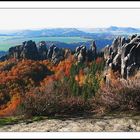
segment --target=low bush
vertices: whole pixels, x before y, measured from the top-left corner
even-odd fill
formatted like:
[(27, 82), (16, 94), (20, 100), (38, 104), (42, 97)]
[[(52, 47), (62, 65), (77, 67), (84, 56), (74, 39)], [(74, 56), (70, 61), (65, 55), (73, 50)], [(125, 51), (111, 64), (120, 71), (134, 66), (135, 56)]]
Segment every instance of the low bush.
[(29, 94), (25, 96), (21, 104), (20, 108), (22, 111), (22, 113), (28, 116), (40, 116), (45, 115), (49, 116), (60, 115), (68, 115), (73, 114), (71, 115), (82, 113), (89, 110), (90, 107), (88, 103), (83, 100), (82, 98), (76, 97), (68, 97), (60, 95), (53, 94), (47, 93), (39, 93), (35, 94)]
[(6, 104), (9, 100), (10, 102), (10, 97), (11, 99), (9, 92), (8, 94), (8, 90), (5, 89), (5, 85), (0, 84), (0, 106)]
[(108, 112), (120, 110), (118, 111), (131, 111), (129, 110), (139, 111), (140, 109), (140, 81), (138, 80), (130, 80), (126, 81), (120, 82), (119, 86), (113, 85), (112, 85), (108, 87), (106, 86), (100, 90), (100, 91), (94, 99), (94, 108), (98, 108), (98, 110), (104, 110), (104, 112)]

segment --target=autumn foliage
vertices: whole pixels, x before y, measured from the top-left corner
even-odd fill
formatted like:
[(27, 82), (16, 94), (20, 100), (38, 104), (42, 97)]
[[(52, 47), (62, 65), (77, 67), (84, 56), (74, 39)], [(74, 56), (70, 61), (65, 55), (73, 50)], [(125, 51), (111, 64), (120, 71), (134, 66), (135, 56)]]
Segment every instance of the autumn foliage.
[(49, 60), (38, 61), (28, 60), (22, 60), (10, 59), (6, 61), (0, 63), (0, 116), (6, 116), (14, 114), (20, 109), (26, 114), (35, 115), (46, 115), (58, 113), (65, 114), (74, 113), (87, 110), (88, 112), (91, 107), (88, 102), (88, 99), (95, 95), (98, 90), (100, 86), (101, 76), (100, 76), (103, 69), (103, 59), (99, 58), (94, 62), (77, 63), (72, 54), (68, 58), (62, 61), (56, 65), (52, 64)]
[(140, 89), (139, 78), (134, 78), (127, 81), (119, 80), (120, 76), (118, 74), (111, 71), (109, 73), (110, 80), (109, 85), (105, 83), (104, 78), (104, 69), (105, 63), (103, 57), (99, 57), (94, 61), (91, 62), (77, 63), (72, 54), (68, 58), (63, 60), (59, 64), (55, 65), (48, 60), (39, 61), (27, 60), (22, 60), (10, 59), (6, 61), (0, 63), (0, 117), (20, 114), (29, 116), (44, 115), (66, 115), (86, 113), (93, 112), (99, 113), (103, 113), (118, 110), (140, 110), (140, 95), (139, 93)]

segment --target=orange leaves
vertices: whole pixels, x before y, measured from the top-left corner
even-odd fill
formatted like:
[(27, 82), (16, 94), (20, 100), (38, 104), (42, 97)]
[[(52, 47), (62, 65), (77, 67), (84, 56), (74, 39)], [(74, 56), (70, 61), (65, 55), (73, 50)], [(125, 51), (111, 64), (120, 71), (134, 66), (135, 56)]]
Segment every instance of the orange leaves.
[(14, 95), (9, 103), (5, 105), (2, 107), (1, 106), (0, 113), (0, 117), (8, 116), (13, 114), (16, 110), (18, 105), (19, 105), (20, 101), (20, 96), (18, 95)]
[[(50, 70), (54, 72), (54, 74), (46, 76), (40, 83), (40, 87), (39, 87), (41, 91), (43, 91), (47, 89), (47, 91), (51, 90), (52, 86), (53, 86), (54, 82), (61, 80), (65, 77), (69, 77), (70, 75), (70, 69), (73, 63), (73, 56), (69, 56), (68, 58), (62, 61), (57, 65), (52, 65), (51, 62), (46, 61), (46, 60), (42, 62), (45, 66), (46, 64), (49, 69)], [(50, 89), (47, 88), (49, 87)]]
[[(56, 92), (53, 90), (55, 87), (56, 81), (60, 81), (61, 79), (62, 83), (65, 79), (70, 78), (70, 72), (72, 64), (75, 64), (75, 60), (71, 54), (68, 58), (62, 61), (57, 65), (53, 65), (49, 60), (38, 61), (28, 60), (20, 60), (18, 61), (14, 60), (10, 60), (0, 63), (0, 92), (4, 91), (3, 90), (10, 95), (10, 102), (9, 100), (2, 106), (0, 106), (0, 116), (4, 116), (12, 114), (16, 109), (17, 107), (21, 102), (21, 98), (23, 95), (30, 94), (31, 92), (32, 95), (37, 92), (36, 89), (40, 91), (41, 92)], [(84, 85), (86, 75), (85, 74), (83, 69), (79, 67), (78, 73), (76, 76), (74, 73), (75, 79), (80, 86)], [(69, 84), (66, 88), (70, 88)], [(4, 86), (1, 88), (2, 84)]]
[(79, 83), (79, 86), (82, 86), (84, 84), (85, 80), (85, 75), (83, 71), (84, 70), (80, 70), (78, 75), (75, 76), (75, 80)]
[(43, 81), (42, 80), (40, 84), (41, 86), (41, 87), (49, 84), (53, 82), (53, 81), (57, 81), (58, 80), (63, 79), (64, 76), (69, 77), (70, 75), (70, 69), (73, 62), (72, 59), (66, 59), (62, 61), (57, 65), (55, 65), (51, 66), (51, 64), (47, 62), (44, 62), (48, 64), (49, 64), (51, 69), (54, 73), (53, 75), (47, 76), (45, 77)]
[[(3, 69), (0, 69), (0, 92), (3, 92), (3, 90), (10, 96), (10, 100), (7, 104), (5, 101), (5, 104), (0, 106), (0, 116), (4, 116), (12, 114), (16, 109), (20, 102), (20, 98), (22, 93), (26, 94), (29, 90), (33, 90), (31, 89), (37, 85), (35, 85), (36, 80), (38, 82), (44, 78), (49, 72), (46, 67), (42, 64), (43, 63), (38, 61), (24, 60), (20, 61), (16, 63), (12, 62), (14, 61), (9, 60), (9, 62), (6, 61), (6, 62), (2, 64), (1, 62), (0, 67), (1, 68)], [(10, 63), (10, 68), (9, 66)]]
[(53, 69), (57, 74), (58, 71), (64, 73), (65, 76), (69, 76), (70, 72), (70, 70), (72, 63), (70, 60), (66, 59), (66, 60), (61, 61), (58, 65), (53, 67)]

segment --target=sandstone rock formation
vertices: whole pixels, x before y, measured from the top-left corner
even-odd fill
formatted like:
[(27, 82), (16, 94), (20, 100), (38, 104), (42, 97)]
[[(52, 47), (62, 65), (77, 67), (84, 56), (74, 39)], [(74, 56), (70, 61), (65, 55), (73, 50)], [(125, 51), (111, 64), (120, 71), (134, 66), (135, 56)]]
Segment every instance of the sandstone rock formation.
[(40, 43), (39, 41), (38, 50), (39, 56), (41, 60), (47, 59), (47, 54), (48, 50), (47, 49), (46, 42), (45, 41), (41, 41)]
[(22, 43), (24, 44), (21, 46), (21, 51), (22, 49), (20, 56), (22, 57), (20, 58), (27, 59), (38, 60), (39, 58), (38, 50), (35, 42), (31, 40), (30, 41), (26, 41)]
[(113, 70), (114, 71), (118, 71), (122, 77), (126, 79), (133, 75), (138, 69), (139, 71), (140, 65), (140, 36), (136, 35), (132, 35), (132, 36), (127, 38), (127, 39), (123, 37), (119, 37), (115, 38), (111, 46), (107, 45), (104, 50), (104, 57), (106, 61), (106, 68), (109, 69), (109, 68)]
[(19, 45), (14, 47), (9, 48), (8, 55), (7, 53), (7, 58), (10, 58), (21, 59), (19, 58), (24, 59), (30, 59), (35, 60), (39, 59), (39, 56), (37, 48), (35, 42), (34, 42), (31, 40), (27, 41), (26, 41), (21, 44), (23, 45)]
[(49, 59), (53, 62), (52, 63), (56, 64), (60, 62), (64, 57), (65, 53), (65, 50), (61, 49), (60, 49), (54, 45), (54, 44), (47, 48), (46, 43), (45, 41), (42, 41), (38, 43), (38, 45), (36, 45), (36, 43), (34, 41), (30, 40), (28, 41), (26, 41), (21, 44), (23, 45), (19, 45), (9, 48), (8, 52), (4, 57), (3, 55), (0, 59), (0, 61), (4, 61), (11, 58), (20, 59), (25, 59), (38, 60), (42, 60)]
[(91, 45), (89, 50), (88, 51), (88, 60), (91, 61), (96, 59), (97, 55), (97, 48), (94, 40)]
[[(0, 58), (0, 61), (3, 61), (11, 58), (20, 59), (25, 59), (38, 60), (42, 60), (49, 59), (53, 64), (57, 64), (62, 60), (69, 57), (71, 54), (71, 50), (69, 49), (63, 49), (59, 48), (53, 44), (48, 47), (46, 46), (46, 42), (44, 41), (39, 42), (36, 46), (36, 43), (34, 41), (30, 40), (22, 43), (22, 45), (18, 45), (10, 48), (9, 49), (8, 53), (4, 56)], [(78, 62), (91, 61), (96, 59), (97, 54), (96, 50), (97, 52), (95, 41), (93, 41), (89, 49), (85, 48), (87, 47), (82, 45), (78, 47), (77, 47), (74, 55)]]
[(48, 60), (49, 59), (55, 64), (59, 63), (63, 58), (64, 56), (63, 51), (57, 47), (53, 44), (53, 45), (49, 47), (47, 55)]
[(59, 63), (63, 58), (63, 55), (62, 50), (57, 47), (54, 47), (51, 61), (55, 64)]
[(87, 49), (86, 46), (82, 46), (84, 45), (76, 47), (75, 53), (75, 57), (78, 61), (79, 62), (84, 62), (85, 60), (90, 61), (95, 60), (97, 55), (97, 50), (96, 45), (94, 40), (91, 45), (90, 49)]
[(50, 46), (49, 45), (47, 56), (48, 59), (51, 59), (52, 58), (53, 50), (56, 46), (54, 44)]

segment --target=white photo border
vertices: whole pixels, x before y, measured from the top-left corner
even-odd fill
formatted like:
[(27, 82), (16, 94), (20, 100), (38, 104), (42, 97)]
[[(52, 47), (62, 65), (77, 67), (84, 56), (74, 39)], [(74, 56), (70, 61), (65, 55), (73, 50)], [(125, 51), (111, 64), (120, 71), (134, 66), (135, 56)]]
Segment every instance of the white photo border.
[[(44, 9), (42, 8), (51, 9), (140, 9), (140, 2), (135, 2), (137, 1), (131, 2), (133, 1), (126, 2), (122, 1), (116, 2), (117, 1), (112, 2), (106, 1), (108, 2), (93, 2), (89, 1), (85, 2), (85, 1), (80, 2), (75, 1), (77, 2), (54, 2), (47, 1), (49, 2), (40, 1), (42, 2), (37, 1), (21, 2), (6, 2), (2, 1), (1, 3), (0, 1), (0, 9)], [(138, 132), (130, 132), (132, 133), (126, 132), (0, 132), (0, 138), (3, 139), (7, 138), (11, 139), (11, 138), (15, 139), (19, 138), (26, 139), (33, 138), (37, 139), (52, 138), (62, 138), (60, 139), (69, 138), (73, 139), (76, 138), (86, 139), (97, 138), (101, 138), (105, 139), (110, 138), (130, 138), (128, 139), (140, 138), (140, 133)]]

